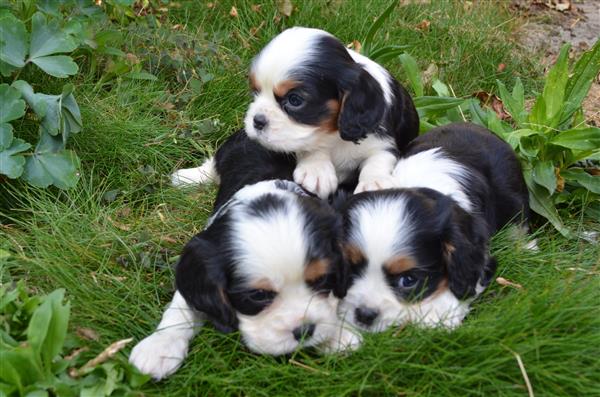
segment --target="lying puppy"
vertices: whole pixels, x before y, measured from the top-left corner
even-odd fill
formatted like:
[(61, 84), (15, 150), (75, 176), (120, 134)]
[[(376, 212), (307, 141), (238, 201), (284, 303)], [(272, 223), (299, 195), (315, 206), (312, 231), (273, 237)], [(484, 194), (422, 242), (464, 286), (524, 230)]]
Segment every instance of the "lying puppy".
[(344, 210), (345, 224), (345, 254), (351, 266), (352, 284), (339, 308), (341, 317), (361, 328), (370, 331), (381, 331), (391, 326), (411, 321), (428, 326), (454, 327), (459, 325), (468, 312), (470, 299), (481, 293), (495, 272), (496, 262), (489, 252), (490, 237), (510, 221), (525, 227), (529, 216), (528, 193), (517, 157), (509, 146), (484, 128), (464, 123), (436, 128), (414, 140), (407, 149), (406, 156), (400, 160), (394, 171), (397, 184), (404, 188), (359, 194), (349, 199)]
[[(402, 86), (382, 67), (368, 58), (348, 49), (332, 35), (321, 30), (297, 27), (286, 30), (274, 38), (253, 61), (250, 71), (250, 82), (254, 97), (245, 117), (245, 129), (248, 136), (270, 150), (295, 155), (298, 162), (293, 174), (295, 182), (324, 199), (335, 191), (339, 181), (345, 181), (353, 172), (360, 171), (356, 192), (393, 187), (391, 173), (397, 161), (396, 152), (405, 148), (408, 143), (418, 135), (419, 119), (411, 98)], [(217, 179), (213, 161), (209, 161), (202, 167), (178, 171), (173, 177), (174, 184), (201, 183), (208, 178)]]
[(309, 195), (294, 182), (282, 180), (263, 180), (269, 178), (291, 178), (294, 162), (277, 154), (273, 156), (264, 148), (252, 141), (242, 131), (233, 135), (216, 154), (216, 166), (221, 176), (221, 184), (214, 212), (205, 230), (197, 235), (186, 245), (176, 269), (176, 293), (155, 332), (136, 345), (129, 360), (142, 372), (160, 380), (176, 371), (187, 354), (189, 342), (207, 319), (219, 330), (227, 333), (239, 329), (245, 344), (254, 352), (277, 355), (291, 352), (301, 346), (316, 346), (329, 352), (358, 346), (361, 337), (343, 327), (336, 314), (338, 302), (345, 295), (347, 270), (344, 266), (340, 248), (341, 219), (327, 203)]

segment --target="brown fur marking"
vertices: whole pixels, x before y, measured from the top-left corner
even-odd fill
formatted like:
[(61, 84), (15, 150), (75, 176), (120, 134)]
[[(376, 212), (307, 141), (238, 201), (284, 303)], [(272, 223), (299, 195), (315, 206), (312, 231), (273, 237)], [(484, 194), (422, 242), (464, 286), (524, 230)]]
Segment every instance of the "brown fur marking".
[(306, 265), (304, 272), (304, 278), (306, 282), (311, 282), (315, 281), (326, 274), (329, 267), (330, 261), (326, 259), (315, 259)]
[(351, 265), (356, 265), (364, 261), (364, 255), (360, 249), (356, 246), (348, 244), (343, 246), (343, 251), (345, 258), (349, 261)]
[(409, 270), (416, 267), (416, 263), (414, 259), (410, 257), (406, 256), (398, 256), (384, 262), (384, 266), (390, 274), (400, 274)]
[(296, 81), (292, 80), (284, 80), (279, 83), (273, 88), (274, 94), (278, 97), (284, 97), (288, 92), (289, 91), (297, 87), (300, 83)]

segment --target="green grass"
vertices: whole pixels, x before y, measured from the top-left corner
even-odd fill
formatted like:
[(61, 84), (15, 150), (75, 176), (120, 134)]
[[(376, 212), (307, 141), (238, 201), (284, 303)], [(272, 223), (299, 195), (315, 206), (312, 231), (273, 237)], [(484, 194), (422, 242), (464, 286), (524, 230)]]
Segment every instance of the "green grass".
[[(0, 281), (25, 278), (29, 287), (46, 292), (63, 286), (72, 304), (71, 330), (80, 325), (97, 330), (102, 339), (89, 342), (91, 358), (113, 341), (132, 336), (138, 341), (153, 330), (173, 292), (173, 266), (184, 243), (202, 227), (211, 209), (215, 187), (181, 191), (169, 187), (167, 175), (176, 168), (197, 164), (232, 131), (240, 127), (248, 101), (246, 71), (252, 56), (284, 26), (300, 25), (322, 27), (348, 42), (361, 38), (387, 2), (337, 1), (296, 1), (297, 9), (289, 20), (274, 22), (275, 7), (264, 4), (259, 14), (251, 10), (250, 2), (236, 1), (239, 19), (228, 16), (233, 2), (223, 0), (212, 10), (198, 2), (171, 11), (161, 30), (125, 28), (127, 51), (157, 53), (175, 48), (173, 35), (217, 49), (205, 53), (202, 66), (215, 77), (196, 92), (177, 81), (172, 70), (158, 68), (158, 82), (118, 82), (98, 88), (96, 76), (83, 67), (84, 74), (76, 79), (76, 96), (83, 114), (84, 129), (71, 143), (82, 159), (82, 179), (77, 187), (67, 192), (35, 189), (17, 182), (0, 185), (0, 247), (13, 254), (0, 268)], [(581, 241), (567, 241), (547, 226), (538, 231), (540, 252), (524, 251), (502, 233), (494, 241), (493, 249), (499, 260), (498, 275), (522, 285), (522, 290), (493, 284), (475, 304), (465, 324), (454, 332), (408, 328), (367, 336), (361, 350), (346, 356), (320, 356), (303, 350), (294, 354), (293, 359), (313, 369), (298, 366), (287, 359), (255, 355), (244, 349), (238, 334), (224, 335), (206, 327), (195, 340), (183, 368), (166, 381), (144, 385), (143, 392), (147, 396), (248, 395), (406, 395), (411, 396), (528, 395), (515, 354), (520, 355), (536, 396), (599, 396), (600, 352), (600, 247)], [(436, 2), (432, 4), (401, 6), (377, 38), (389, 44), (406, 44), (423, 69), (433, 62), (439, 66), (441, 79), (451, 85), (458, 96), (494, 88), (496, 77), (508, 83), (519, 75), (529, 91), (539, 86), (541, 75), (532, 55), (523, 53), (511, 39), (511, 31), (518, 22), (495, 2), (476, 2), (470, 12), (459, 2)], [(599, 222), (574, 216), (573, 226), (600, 231)], [(424, 19), (432, 21), (429, 31), (423, 32), (414, 27)], [(385, 65), (402, 80), (399, 61)], [(256, 38), (248, 32), (265, 21)], [(503, 73), (496, 72), (499, 63), (508, 65)], [(175, 109), (165, 110), (164, 103), (174, 103)], [(107, 200), (106, 192), (117, 193), (116, 198)], [(184, 27), (172, 34), (175, 23)], [(206, 120), (219, 123), (208, 128)]]

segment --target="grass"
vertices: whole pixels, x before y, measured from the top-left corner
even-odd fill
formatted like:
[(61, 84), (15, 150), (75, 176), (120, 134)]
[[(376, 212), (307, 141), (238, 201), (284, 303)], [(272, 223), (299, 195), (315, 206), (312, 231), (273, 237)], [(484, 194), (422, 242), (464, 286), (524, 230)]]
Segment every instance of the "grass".
[[(171, 11), (162, 29), (125, 28), (127, 52), (156, 54), (177, 49), (177, 40), (197, 41), (203, 49), (202, 67), (215, 77), (197, 92), (177, 80), (175, 72), (159, 65), (154, 71), (160, 78), (154, 82), (117, 82), (98, 88), (97, 76), (83, 67), (83, 74), (75, 80), (85, 128), (71, 143), (82, 159), (82, 179), (77, 187), (67, 192), (35, 189), (19, 183), (0, 185), (0, 247), (13, 253), (0, 268), (0, 281), (25, 278), (29, 287), (45, 292), (64, 286), (73, 306), (71, 327), (84, 326), (97, 330), (102, 339), (89, 342), (91, 357), (113, 341), (131, 336), (140, 339), (152, 332), (173, 292), (173, 266), (184, 243), (202, 227), (211, 209), (215, 187), (184, 191), (169, 187), (167, 175), (176, 168), (197, 164), (233, 130), (240, 127), (248, 101), (246, 71), (252, 56), (284, 26), (300, 25), (322, 27), (347, 42), (362, 38), (387, 1), (302, 1), (290, 19), (275, 22), (276, 8), (265, 3), (259, 12), (252, 11), (251, 2), (222, 0), (213, 9), (191, 1)], [(536, 232), (541, 246), (538, 252), (522, 250), (502, 232), (494, 241), (493, 250), (499, 261), (498, 275), (524, 286), (520, 289), (492, 285), (475, 304), (465, 324), (454, 332), (408, 328), (366, 337), (364, 347), (349, 356), (321, 356), (302, 350), (287, 358), (252, 355), (243, 347), (238, 334), (222, 335), (207, 327), (196, 338), (183, 368), (166, 381), (144, 385), (143, 392), (146, 396), (249, 395), (405, 395), (409, 396), (528, 395), (523, 375), (516, 359), (519, 355), (536, 396), (597, 395), (600, 369), (600, 247), (581, 241), (568, 241), (546, 226)], [(531, 54), (522, 53), (509, 34), (518, 23), (498, 2), (478, 2), (465, 10), (462, 1), (400, 6), (378, 38), (388, 43), (407, 44), (423, 69), (435, 62), (440, 68), (440, 78), (451, 85), (458, 96), (494, 88), (496, 78), (509, 83), (519, 75), (529, 91), (538, 87), (541, 73)], [(571, 222), (580, 228), (600, 230), (599, 222), (575, 216)], [(399, 61), (385, 65), (402, 80)], [(424, 18), (432, 22), (427, 32), (415, 28)], [(233, 4), (238, 10), (239, 18), (228, 16)], [(255, 38), (249, 29), (262, 26)], [(498, 64), (506, 63), (506, 70), (498, 72)]]

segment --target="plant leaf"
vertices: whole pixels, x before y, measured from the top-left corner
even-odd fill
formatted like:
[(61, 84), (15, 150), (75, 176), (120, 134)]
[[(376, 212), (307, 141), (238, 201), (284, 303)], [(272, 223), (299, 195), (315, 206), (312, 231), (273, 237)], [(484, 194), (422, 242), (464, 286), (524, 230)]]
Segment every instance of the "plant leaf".
[(79, 178), (78, 170), (79, 166), (79, 160), (75, 153), (69, 150), (63, 150), (56, 152), (36, 152), (32, 156), (27, 158), (23, 177), (32, 185), (45, 188), (52, 184), (62, 189), (66, 189), (75, 186)]
[[(24, 66), (27, 48), (26, 47), (28, 36), (25, 26), (22, 22), (9, 13), (0, 17), (0, 60), (5, 63), (14, 67), (20, 68)], [(2, 74), (6, 76), (11, 73), (7, 73), (10, 69), (2, 67)]]
[(566, 44), (562, 46), (556, 62), (548, 73), (542, 94), (545, 103), (546, 125), (553, 127), (555, 127), (555, 125), (549, 123), (562, 111), (563, 103), (565, 96), (565, 90), (568, 79), (568, 55), (570, 44)]
[(523, 86), (520, 79), (518, 77), (511, 95), (509, 93), (505, 85), (501, 81), (497, 80), (497, 84), (499, 88), (499, 95), (502, 102), (517, 124), (521, 128), (523, 128), (527, 115), (524, 105), (524, 95)]
[(438, 79), (435, 79), (432, 84), (432, 88), (436, 91), (437, 95), (441, 97), (451, 97), (450, 92), (447, 85), (442, 82)]
[(22, 117), (25, 113), (25, 102), (21, 98), (19, 91), (7, 84), (0, 84), (0, 123), (5, 123)]
[(407, 53), (403, 53), (403, 54), (399, 56), (400, 61), (406, 73), (415, 96), (419, 97), (423, 96), (424, 92), (423, 85), (419, 69), (416, 60), (411, 56)]
[(562, 132), (549, 141), (553, 144), (575, 150), (595, 150), (600, 148), (600, 128), (596, 127), (590, 127), (582, 129), (573, 129)]
[(40, 12), (36, 12), (32, 18), (32, 29), (29, 56), (29, 60), (54, 54), (71, 52), (77, 48), (76, 42), (67, 32), (62, 29), (56, 21), (47, 21), (44, 15)]
[(388, 6), (383, 12), (375, 21), (371, 26), (368, 31), (365, 37), (362, 41), (363, 46), (362, 51), (365, 56), (370, 56), (370, 52), (373, 46), (373, 39), (375, 35), (379, 30), (385, 21), (387, 20), (391, 13), (398, 4), (398, 0), (392, 0)]
[(565, 237), (572, 237), (571, 232), (563, 223), (555, 207), (551, 197), (545, 189), (534, 182), (532, 176), (532, 170), (530, 169), (524, 168), (524, 177), (529, 190), (529, 200), (530, 208), (537, 213), (545, 218)]
[(532, 176), (533, 180), (539, 185), (547, 189), (550, 195), (552, 195), (556, 189), (557, 183), (556, 175), (554, 171), (554, 165), (552, 161), (540, 161), (535, 164), (533, 169)]
[(51, 368), (52, 361), (62, 350), (67, 331), (68, 321), (69, 321), (70, 303), (63, 304), (64, 293), (64, 289), (59, 289), (52, 292), (44, 298), (44, 302), (50, 302), (52, 316), (48, 325), (47, 334), (42, 349), (42, 358), (46, 368)]
[(12, 179), (18, 178), (23, 172), (24, 166), (26, 161), (24, 156), (18, 154), (30, 148), (31, 145), (20, 139), (13, 139), (12, 126), (9, 124), (0, 124), (0, 173), (5, 175)]
[(381, 63), (385, 62), (397, 56), (399, 56), (410, 46), (404, 45), (388, 45), (390, 46), (379, 47), (370, 52), (369, 58), (372, 60), (377, 61)]
[(560, 172), (560, 175), (569, 181), (574, 181), (578, 183), (593, 193), (600, 194), (600, 176), (594, 176), (588, 173), (581, 168), (569, 168)]
[(55, 56), (47, 56), (35, 58), (30, 61), (35, 64), (46, 73), (55, 77), (61, 78), (65, 78), (69, 76), (77, 73), (78, 69), (77, 64), (73, 61), (71, 57), (64, 55), (59, 55)]
[(42, 347), (45, 341), (52, 315), (52, 308), (50, 300), (46, 300), (35, 310), (29, 322), (27, 330), (27, 339), (28, 343), (36, 354), (41, 358), (42, 356)]

